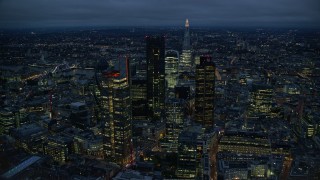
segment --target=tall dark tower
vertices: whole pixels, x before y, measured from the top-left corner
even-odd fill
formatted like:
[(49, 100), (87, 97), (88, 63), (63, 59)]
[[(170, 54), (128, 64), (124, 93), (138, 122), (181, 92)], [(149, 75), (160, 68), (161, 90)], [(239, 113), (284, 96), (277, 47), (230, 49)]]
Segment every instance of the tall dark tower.
[(147, 78), (147, 89), (148, 111), (148, 118), (154, 121), (159, 120), (164, 110), (165, 106), (165, 39), (163, 36), (159, 37), (152, 37), (146, 36), (146, 44)]
[(207, 127), (212, 127), (214, 123), (214, 106), (215, 84), (215, 65), (210, 56), (204, 56), (200, 57), (200, 64), (196, 66), (196, 74), (195, 81), (196, 85), (195, 98), (195, 120), (196, 122), (202, 124), (204, 127), (209, 128)]

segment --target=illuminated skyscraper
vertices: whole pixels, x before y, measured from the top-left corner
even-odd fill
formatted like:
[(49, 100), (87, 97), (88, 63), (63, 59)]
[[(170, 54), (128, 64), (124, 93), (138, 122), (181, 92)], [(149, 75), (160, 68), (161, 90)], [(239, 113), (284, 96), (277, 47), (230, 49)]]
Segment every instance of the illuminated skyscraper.
[(166, 51), (165, 64), (165, 71), (166, 77), (165, 77), (167, 85), (168, 88), (172, 88), (173, 89), (177, 84), (178, 72), (179, 54), (178, 52), (173, 50), (168, 50), (170, 51)]
[(119, 65), (119, 69), (115, 70), (109, 70), (103, 73), (102, 88), (102, 92), (101, 94), (105, 104), (104, 109), (105, 124), (104, 135), (104, 147), (106, 158), (123, 166), (130, 162), (131, 158), (132, 123), (130, 91), (129, 90), (129, 81), (127, 61), (120, 61)]
[(185, 105), (184, 101), (180, 99), (169, 99), (166, 104), (166, 115), (167, 119), (166, 124), (166, 133), (168, 141), (168, 152), (176, 152), (177, 154), (178, 142), (178, 137), (183, 128), (184, 109), (184, 105)]
[(196, 66), (196, 75), (195, 80), (196, 84), (195, 97), (195, 120), (196, 122), (201, 124), (205, 127), (211, 127), (214, 123), (214, 106), (215, 84), (215, 65), (210, 56), (202, 56), (204, 57), (200, 57), (200, 64)]
[(165, 105), (165, 37), (154, 37), (146, 36), (146, 44), (147, 78), (147, 87), (148, 113), (148, 117), (153, 120), (159, 120), (162, 112), (164, 111)]
[(186, 19), (185, 26), (186, 29), (185, 30), (184, 38), (183, 49), (188, 50), (186, 49), (191, 49), (190, 40), (189, 24), (189, 23), (188, 19)]
[(184, 40), (183, 45), (182, 51), (181, 58), (179, 66), (179, 73), (184, 72), (191, 72), (193, 71), (192, 66), (192, 56), (190, 40), (189, 23), (188, 19), (186, 19), (185, 28)]

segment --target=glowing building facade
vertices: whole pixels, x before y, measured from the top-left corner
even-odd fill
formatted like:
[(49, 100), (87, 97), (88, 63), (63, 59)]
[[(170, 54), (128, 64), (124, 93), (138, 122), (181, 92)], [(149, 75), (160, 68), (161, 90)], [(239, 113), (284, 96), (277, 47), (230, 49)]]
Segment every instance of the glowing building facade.
[(1, 110), (0, 113), (0, 134), (9, 134), (9, 131), (10, 129), (15, 127), (15, 119), (14, 114), (10, 111), (5, 110)]
[(167, 152), (177, 152), (178, 144), (178, 137), (183, 128), (184, 108), (184, 101), (180, 99), (171, 99), (167, 101), (166, 106), (167, 109), (166, 114), (167, 119), (166, 126), (166, 136), (168, 140), (168, 148)]
[(319, 125), (314, 121), (312, 116), (308, 115), (305, 115), (302, 119), (300, 123), (299, 124), (300, 136), (303, 138), (312, 138), (316, 135), (319, 128)]
[(210, 56), (202, 56), (204, 57), (200, 57), (200, 64), (196, 66), (196, 74), (195, 81), (196, 85), (195, 96), (195, 121), (205, 127), (212, 127), (214, 123), (214, 106), (215, 84), (215, 65)]
[[(110, 160), (117, 163), (122, 166), (130, 163), (131, 159), (132, 148), (131, 144), (132, 136), (132, 126), (131, 103), (129, 86), (129, 82), (128, 69), (126, 68), (116, 70), (109, 70), (103, 74), (102, 87), (102, 93), (101, 93), (104, 104), (104, 108), (105, 126), (103, 134), (104, 134), (104, 145), (105, 157)], [(128, 61), (121, 61), (119, 67), (128, 67), (123, 62), (128, 63)]]
[(165, 62), (165, 71), (166, 77), (165, 77), (167, 85), (167, 88), (171, 88), (172, 90), (175, 86), (176, 88), (178, 77), (178, 72), (179, 58), (179, 54), (178, 52), (173, 50), (168, 50), (170, 51), (166, 51)]
[(265, 135), (261, 135), (252, 133), (238, 132), (229, 132), (231, 133), (226, 133), (221, 139), (219, 143), (219, 152), (227, 152), (241, 154), (248, 154), (263, 155), (267, 155), (271, 154), (271, 152), (270, 143), (267, 136)]
[(26, 109), (22, 108), (21, 109), (15, 108), (4, 108), (0, 110), (0, 135), (3, 134), (9, 134), (10, 129), (15, 128), (17, 128), (26, 123), (26, 119), (27, 113)]
[(56, 136), (52, 136), (54, 137), (49, 137), (47, 141), (44, 145), (44, 153), (49, 155), (53, 157), (53, 160), (61, 164), (63, 164), (66, 162), (68, 154), (70, 154), (71, 153), (72, 139), (68, 137)]
[(184, 39), (182, 51), (181, 58), (179, 65), (179, 73), (182, 72), (191, 72), (193, 71), (192, 64), (192, 52), (190, 40), (189, 23), (188, 19), (186, 19), (185, 28)]
[(257, 116), (262, 115), (271, 116), (271, 111), (273, 100), (273, 91), (272, 87), (265, 85), (261, 85), (255, 84), (252, 86), (251, 97), (251, 103), (249, 109), (249, 116)]

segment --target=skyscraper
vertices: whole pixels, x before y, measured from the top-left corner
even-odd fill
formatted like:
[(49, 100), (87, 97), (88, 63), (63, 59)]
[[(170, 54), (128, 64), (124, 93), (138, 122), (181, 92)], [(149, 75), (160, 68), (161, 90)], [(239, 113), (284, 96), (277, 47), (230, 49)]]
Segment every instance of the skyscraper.
[(195, 120), (196, 122), (201, 124), (205, 127), (211, 127), (214, 123), (214, 106), (215, 84), (215, 65), (210, 56), (204, 56), (200, 57), (200, 64), (196, 66), (196, 75), (195, 80), (196, 84), (195, 97)]
[(129, 89), (128, 62), (126, 61), (119, 61), (119, 69), (110, 69), (103, 73), (101, 93), (104, 105), (103, 107), (105, 112), (103, 116), (105, 118), (104, 139), (104, 149), (106, 158), (123, 166), (130, 162), (131, 154), (132, 125), (131, 104), (130, 93)]
[(177, 84), (178, 72), (179, 54), (178, 52), (173, 50), (168, 50), (170, 51), (166, 51), (165, 62), (165, 71), (166, 77), (165, 77), (167, 85), (168, 88), (172, 88), (173, 89)]
[(132, 111), (132, 117), (133, 121), (142, 120), (146, 120), (147, 118), (147, 109), (148, 111), (147, 102), (147, 86), (146, 79), (142, 78), (134, 77), (131, 81), (131, 85), (130, 89), (131, 93)]
[(185, 30), (184, 38), (183, 47), (184, 50), (191, 49), (190, 38), (189, 26), (189, 22), (188, 19), (186, 19), (185, 26), (186, 29)]
[(178, 178), (185, 179), (196, 179), (199, 174), (199, 163), (197, 160), (197, 139), (199, 135), (199, 132), (195, 132), (191, 131), (189, 129), (184, 131), (183, 131), (179, 134), (178, 143), (178, 155), (177, 166), (176, 175)]
[(178, 142), (178, 137), (183, 128), (184, 108), (185, 102), (181, 99), (169, 99), (166, 103), (166, 118), (167, 116), (166, 123), (166, 136), (168, 140), (168, 152), (177, 152)]
[(164, 110), (165, 104), (165, 38), (160, 36), (154, 37), (146, 36), (146, 44), (147, 78), (147, 88), (148, 112), (148, 118), (154, 121), (160, 119), (161, 114)]
[(188, 19), (186, 19), (185, 27), (184, 40), (182, 50), (181, 58), (179, 66), (179, 73), (182, 72), (191, 72), (193, 71), (192, 66), (192, 60), (191, 56), (192, 56), (190, 40), (189, 23)]

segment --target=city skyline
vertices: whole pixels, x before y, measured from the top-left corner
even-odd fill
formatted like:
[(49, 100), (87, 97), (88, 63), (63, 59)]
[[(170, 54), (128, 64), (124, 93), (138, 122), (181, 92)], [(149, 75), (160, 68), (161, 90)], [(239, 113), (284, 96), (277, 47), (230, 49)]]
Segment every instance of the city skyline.
[(192, 26), (236, 26), (245, 27), (249, 26), (262, 27), (319, 27), (320, 17), (320, 3), (316, 0), (298, 1), (300, 0), (283, 0), (279, 1), (273, 0), (264, 2), (249, 0), (237, 1), (233, 0), (225, 1), (204, 0), (202, 1), (183, 0), (168, 1), (142, 0), (130, 1), (126, 0), (120, 1), (111, 0), (105, 1), (86, 1), (82, 0), (78, 1), (44, 1), (34, 0), (28, 1), (15, 0), (11, 1), (0, 1), (0, 25), (1, 29), (10, 28), (23, 28), (66, 27), (89, 26), (180, 26), (182, 21), (187, 18), (192, 22)]
[(320, 119), (320, 42), (320, 29), (276, 29), (261, 28), (251, 29), (241, 28), (235, 29), (195, 28), (192, 20), (186, 18), (180, 28), (93, 28), (21, 30), (0, 31), (0, 179), (199, 179), (210, 180), (265, 179), (269, 180), (286, 179), (320, 179)]

